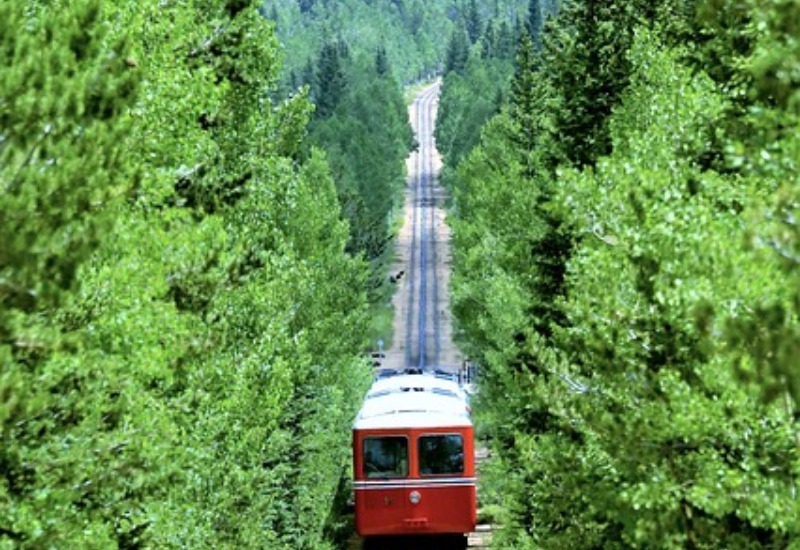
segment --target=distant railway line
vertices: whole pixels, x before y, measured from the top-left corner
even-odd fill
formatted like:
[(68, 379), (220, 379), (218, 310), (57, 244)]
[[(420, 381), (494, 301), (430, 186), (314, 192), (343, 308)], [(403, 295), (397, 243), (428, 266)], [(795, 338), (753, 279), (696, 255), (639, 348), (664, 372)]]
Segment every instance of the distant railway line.
[(439, 280), (437, 276), (437, 264), (436, 221), (435, 210), (438, 204), (434, 187), (435, 177), (433, 166), (433, 104), (438, 100), (439, 86), (431, 86), (416, 99), (416, 125), (418, 149), (414, 154), (414, 171), (412, 175), (413, 219), (409, 265), (410, 286), (406, 324), (406, 354), (405, 367), (423, 369), (439, 366), (441, 343), (440, 316), (437, 306), (439, 294)]
[[(440, 205), (443, 193), (437, 184), (438, 158), (435, 147), (433, 133), (440, 86), (436, 84), (425, 89), (417, 96), (411, 109), (418, 147), (412, 154), (409, 163), (409, 199), (406, 204), (408, 231), (403, 249), (404, 262), (397, 272), (403, 274), (406, 293), (397, 313), (404, 316), (400, 324), (395, 324), (395, 330), (405, 332), (394, 337), (400, 337), (404, 351), (397, 357), (398, 361), (393, 363), (391, 351), (386, 362), (392, 362), (395, 369), (427, 371), (437, 369), (457, 374), (461, 366), (452, 353), (443, 353), (443, 345), (453, 350), (450, 325), (443, 318), (446, 308), (446, 283), (449, 279), (446, 261), (448, 254), (447, 234)], [(450, 537), (414, 535), (370, 538), (364, 541), (355, 536), (349, 545), (352, 550), (380, 549), (385, 550), (443, 550), (471, 548), (488, 548), (492, 529), (487, 525), (481, 525), (467, 536)], [(476, 453), (477, 462), (482, 463), (485, 453)], [(393, 282), (400, 282), (399, 275)]]

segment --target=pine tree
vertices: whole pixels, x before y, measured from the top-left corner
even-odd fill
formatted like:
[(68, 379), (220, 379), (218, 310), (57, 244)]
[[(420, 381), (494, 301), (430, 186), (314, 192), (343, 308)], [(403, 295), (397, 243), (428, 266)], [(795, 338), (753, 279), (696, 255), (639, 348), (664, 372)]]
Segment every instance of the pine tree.
[(544, 12), (542, 4), (542, 0), (530, 0), (528, 8), (528, 19), (527, 30), (531, 37), (537, 51), (541, 49), (542, 43), (542, 37), (544, 26)]
[(381, 45), (376, 52), (375, 59), (375, 69), (377, 74), (382, 77), (391, 76), (391, 69), (385, 47)]
[(463, 70), (467, 63), (469, 56), (469, 44), (465, 30), (456, 26), (453, 30), (451, 35), (446, 54), (445, 67), (445, 73), (453, 71), (457, 72)]
[(520, 39), (517, 49), (515, 73), (511, 85), (511, 113), (519, 128), (517, 137), (519, 149), (525, 154), (532, 152), (536, 144), (536, 139), (539, 132), (539, 113), (541, 101), (537, 78), (536, 55), (534, 44), (526, 29)]
[(483, 31), (483, 27), (476, 0), (470, 0), (465, 19), (465, 28), (470, 44), (475, 44), (480, 37)]
[(631, 44), (633, 27), (625, 2), (597, 0), (583, 0), (570, 3), (562, 14), (560, 31), (565, 36), (556, 39), (567, 46), (552, 52), (552, 81), (556, 93), (563, 98), (563, 106), (559, 109), (556, 119), (556, 140), (562, 144), (562, 153), (579, 166), (593, 163), (598, 156), (609, 152), (610, 144), (607, 120), (627, 83), (629, 68), (629, 63), (624, 53)]
[(497, 54), (499, 58), (508, 60), (513, 59), (515, 52), (515, 41), (513, 28), (505, 19), (500, 23), (498, 31)]
[(306, 63), (301, 74), (301, 84), (309, 87), (311, 97), (316, 98), (319, 94), (318, 84), (314, 64), (311, 58), (309, 58)]
[(316, 117), (325, 118), (333, 114), (346, 92), (347, 82), (342, 59), (342, 44), (338, 42), (329, 42), (323, 45), (318, 58), (316, 75), (317, 91), (315, 97), (316, 109)]

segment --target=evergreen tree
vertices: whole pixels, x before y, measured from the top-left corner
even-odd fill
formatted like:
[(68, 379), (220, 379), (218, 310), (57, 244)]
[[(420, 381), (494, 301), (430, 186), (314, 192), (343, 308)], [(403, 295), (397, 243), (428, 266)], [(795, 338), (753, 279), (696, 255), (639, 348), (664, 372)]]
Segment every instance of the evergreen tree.
[(385, 77), (391, 75), (391, 69), (385, 48), (382, 46), (378, 48), (375, 57), (375, 70), (379, 77)]
[[(648, 18), (652, 21), (662, 2), (626, 2), (590, 0), (569, 3), (561, 13), (559, 31), (553, 42), (558, 45), (544, 55), (551, 57), (552, 81), (555, 93), (563, 100), (554, 120), (555, 139), (561, 146), (561, 154), (579, 166), (593, 163), (597, 156), (610, 152), (610, 139), (607, 121), (628, 81), (630, 65), (625, 53), (630, 46), (636, 22)], [(639, 8), (639, 4), (648, 6)]]
[(488, 23), (486, 28), (481, 38), (481, 55), (485, 58), (492, 59), (513, 60), (515, 49), (513, 33), (509, 24), (505, 19), (501, 20), (494, 19)]
[(342, 61), (342, 44), (338, 42), (327, 42), (322, 48), (319, 54), (316, 73), (317, 93), (314, 98), (317, 109), (316, 116), (322, 118), (329, 117), (346, 94), (347, 80)]
[[(539, 232), (530, 242), (530, 252), (537, 260), (536, 268), (530, 270), (536, 273), (531, 279), (530, 290), (534, 300), (529, 313), (532, 324), (539, 336), (549, 338), (555, 326), (563, 324), (565, 319), (554, 298), (565, 293), (564, 282), (567, 264), (572, 246), (572, 237), (564, 226), (564, 218), (551, 208), (555, 191), (549, 167), (541, 162), (541, 157), (536, 150), (548, 141), (544, 134), (546, 115), (542, 100), (547, 97), (546, 83), (541, 81), (541, 74), (538, 69), (539, 60), (532, 39), (524, 29), (517, 50), (515, 73), (511, 83), (509, 115), (514, 124), (514, 131), (509, 134), (520, 157), (521, 176), (538, 189), (538, 198), (531, 212), (539, 225)], [(526, 337), (518, 334), (517, 339), (522, 342)]]
[(466, 33), (463, 28), (457, 27), (453, 29), (447, 49), (445, 64), (445, 73), (453, 71), (459, 71), (463, 70), (469, 57), (469, 45)]
[(313, 61), (309, 57), (301, 75), (301, 84), (309, 87), (311, 98), (319, 96), (319, 88)]
[(497, 35), (497, 56), (503, 59), (513, 59), (515, 52), (515, 42), (513, 29), (507, 20), (502, 20), (500, 23)]
[(480, 46), (481, 44), (480, 53), (482, 58), (487, 59), (497, 56), (497, 45), (499, 40), (497, 28), (495, 20), (490, 20), (480, 39)]
[(397, 208), (396, 202), (404, 175), (404, 162), (413, 141), (401, 89), (393, 77), (385, 50), (381, 48), (376, 52), (372, 63), (368, 64), (342, 57), (347, 62), (343, 69), (351, 78), (344, 95), (329, 117), (316, 119), (311, 128), (311, 139), (329, 153), (331, 166), (344, 216), (349, 222), (350, 232), (347, 249), (350, 253), (362, 255), (370, 261), (372, 268), (369, 281), (370, 299), (376, 302), (384, 300), (386, 278), (384, 271), (391, 238), (390, 213)]
[[(536, 145), (536, 140), (541, 128), (540, 115), (541, 110), (542, 86), (538, 79), (536, 63), (536, 54), (533, 41), (527, 31), (523, 31), (517, 49), (515, 73), (511, 83), (510, 107), (512, 116), (519, 128), (517, 143), (519, 149), (526, 155), (533, 151)], [(533, 175), (531, 170), (528, 176)]]
[(544, 28), (544, 16), (545, 12), (542, 5), (542, 0), (530, 0), (528, 8), (528, 19), (527, 30), (531, 37), (537, 51), (541, 49), (542, 45), (542, 36)]
[(465, 18), (465, 30), (470, 44), (475, 44), (480, 37), (483, 31), (483, 27), (476, 0), (469, 0), (469, 4), (467, 10)]

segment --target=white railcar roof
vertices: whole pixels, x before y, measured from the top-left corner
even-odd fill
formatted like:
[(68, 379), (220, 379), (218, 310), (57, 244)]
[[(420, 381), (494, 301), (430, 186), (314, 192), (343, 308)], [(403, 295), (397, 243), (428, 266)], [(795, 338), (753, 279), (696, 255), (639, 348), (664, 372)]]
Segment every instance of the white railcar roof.
[(404, 374), (381, 379), (375, 381), (367, 394), (367, 399), (401, 391), (430, 391), (438, 394), (445, 395), (455, 396), (463, 399), (467, 399), (467, 394), (457, 382), (427, 374), (414, 374), (406, 375)]
[(368, 393), (353, 427), (357, 430), (373, 429), (424, 428), (439, 427), (467, 427), (472, 425), (469, 413), (469, 405), (465, 392), (454, 382), (426, 375), (400, 375), (395, 377), (376, 381)]

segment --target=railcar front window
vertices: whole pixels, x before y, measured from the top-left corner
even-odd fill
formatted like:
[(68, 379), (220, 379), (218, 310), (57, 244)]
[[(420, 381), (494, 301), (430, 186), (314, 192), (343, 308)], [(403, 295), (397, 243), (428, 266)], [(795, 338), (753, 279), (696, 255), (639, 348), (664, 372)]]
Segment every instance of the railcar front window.
[(406, 437), (391, 436), (387, 437), (369, 437), (364, 439), (364, 475), (369, 478), (389, 478), (406, 477), (408, 473), (408, 441)]
[(455, 434), (431, 435), (420, 437), (418, 441), (420, 474), (425, 475), (460, 474), (464, 472), (464, 449), (462, 436)]

